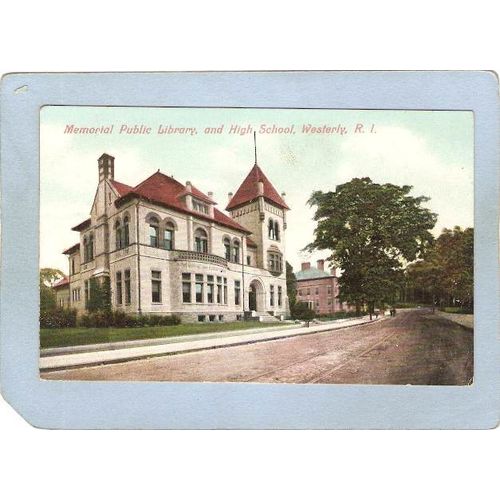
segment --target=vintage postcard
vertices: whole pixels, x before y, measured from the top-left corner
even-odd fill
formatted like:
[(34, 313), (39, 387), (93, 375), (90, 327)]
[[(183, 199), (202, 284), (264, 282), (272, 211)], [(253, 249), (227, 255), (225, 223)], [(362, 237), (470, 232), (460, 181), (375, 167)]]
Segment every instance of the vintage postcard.
[(492, 428), (499, 419), (498, 216), (499, 105), (497, 76), (487, 72), (204, 72), (190, 73), (14, 74), (2, 79), (0, 114), (1, 127), (2, 209), (0, 381), (5, 399), (35, 426), (55, 428), (272, 428), (276, 429), (375, 428)]
[(463, 111), (363, 111), (359, 110), (101, 107), (44, 106), (40, 113), (41, 236), (40, 241), (40, 365), (42, 379), (85, 380), (356, 384), (468, 385), (473, 381), (474, 242), (473, 185), (474, 113)]

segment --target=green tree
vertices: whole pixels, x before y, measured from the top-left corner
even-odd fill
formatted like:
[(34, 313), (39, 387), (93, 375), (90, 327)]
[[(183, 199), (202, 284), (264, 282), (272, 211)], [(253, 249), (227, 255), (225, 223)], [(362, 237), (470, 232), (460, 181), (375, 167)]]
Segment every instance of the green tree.
[(315, 311), (309, 307), (309, 305), (305, 302), (299, 302), (294, 303), (293, 312), (293, 317), (296, 319), (302, 320), (307, 322), (307, 326), (309, 327), (310, 321), (315, 318)]
[(39, 279), (40, 301), (40, 307), (41, 311), (44, 311), (56, 308), (56, 294), (52, 287), (60, 279), (64, 277), (64, 273), (58, 269), (50, 268), (40, 268)]
[(109, 277), (103, 277), (101, 278), (92, 278), (89, 282), (89, 298), (87, 302), (86, 307), (89, 312), (111, 312), (111, 294), (110, 281)]
[(309, 200), (309, 205), (316, 208), (314, 219), (317, 223), (314, 235), (314, 241), (305, 248), (310, 251), (317, 250), (330, 250), (332, 255), (327, 259), (343, 270), (339, 280), (339, 299), (355, 305), (358, 314), (365, 303), (371, 313), (375, 306), (394, 301), (398, 290), (404, 282), (403, 266), (422, 256), (433, 240), (430, 230), (435, 226), (437, 215), (421, 205), (430, 199), (424, 196), (416, 197), (410, 196), (411, 186), (399, 186), (391, 184), (378, 184), (367, 178), (355, 178), (350, 181), (337, 187), (333, 192), (314, 191)]
[(293, 269), (292, 265), (286, 262), (286, 278), (287, 292), (289, 303), (290, 310), (291, 312), (296, 302), (296, 278)]
[(418, 261), (409, 265), (406, 271), (408, 286), (432, 294), (433, 304), (446, 305), (454, 305), (457, 301), (463, 309), (473, 310), (473, 245), (474, 233), (473, 228), (467, 228), (463, 230), (457, 225), (453, 230), (445, 228), (423, 260)]

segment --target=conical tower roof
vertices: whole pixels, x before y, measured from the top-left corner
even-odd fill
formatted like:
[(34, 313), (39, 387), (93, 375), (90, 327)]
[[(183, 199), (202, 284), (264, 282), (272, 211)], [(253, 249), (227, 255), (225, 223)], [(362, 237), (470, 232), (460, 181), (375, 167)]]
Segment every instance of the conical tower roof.
[(225, 210), (231, 210), (237, 207), (253, 201), (259, 197), (259, 182), (263, 182), (263, 195), (266, 200), (279, 207), (285, 209), (289, 209), (282, 197), (278, 193), (272, 184), (265, 175), (260, 167), (256, 164), (255, 164), (230, 201)]

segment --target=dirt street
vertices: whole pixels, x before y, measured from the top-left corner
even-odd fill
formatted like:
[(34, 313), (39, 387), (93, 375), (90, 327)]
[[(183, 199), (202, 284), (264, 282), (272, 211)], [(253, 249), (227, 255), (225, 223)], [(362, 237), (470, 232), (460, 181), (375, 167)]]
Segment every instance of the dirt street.
[(346, 329), (307, 335), (266, 342), (140, 360), (108, 365), (42, 373), (43, 379), (102, 380), (241, 382), (268, 383), (414, 384), (423, 385), (462, 385), (471, 383), (473, 374), (473, 332), (432, 313), (428, 310), (399, 311), (396, 317), (384, 319), (367, 325), (351, 327)]

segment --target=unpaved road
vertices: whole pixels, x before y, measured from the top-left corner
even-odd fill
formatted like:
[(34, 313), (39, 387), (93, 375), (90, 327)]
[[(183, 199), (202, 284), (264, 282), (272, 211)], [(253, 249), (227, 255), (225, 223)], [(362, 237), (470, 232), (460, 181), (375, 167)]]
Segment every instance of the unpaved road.
[(43, 379), (154, 381), (182, 381), (282, 383), (399, 384), (438, 385), (462, 385), (471, 383), (473, 374), (473, 332), (425, 310), (400, 311), (396, 316), (366, 325), (333, 331), (259, 343), (160, 357), (107, 365), (42, 373)]

